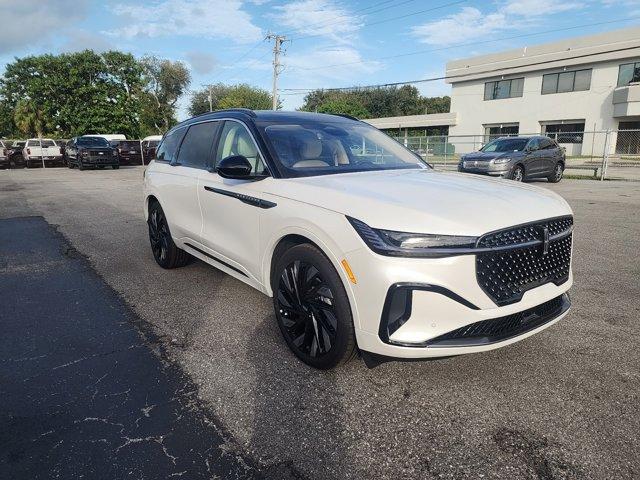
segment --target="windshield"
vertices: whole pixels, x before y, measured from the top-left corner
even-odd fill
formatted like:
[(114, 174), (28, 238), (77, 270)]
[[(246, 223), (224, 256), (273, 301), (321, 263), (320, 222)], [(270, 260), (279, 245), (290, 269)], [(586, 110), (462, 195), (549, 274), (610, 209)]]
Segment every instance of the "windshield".
[(105, 138), (99, 137), (79, 137), (77, 140), (77, 145), (81, 146), (90, 147), (110, 147), (109, 142)]
[(371, 126), (357, 122), (319, 122), (315, 121), (296, 124), (279, 124), (269, 123), (265, 130), (266, 136), (277, 159), (288, 176), (308, 176), (334, 174), (355, 171), (366, 171), (396, 169), (416, 169), (427, 168), (426, 164), (415, 155), (388, 136)]
[(515, 138), (511, 139), (499, 139), (492, 141), (481, 148), (480, 151), (485, 152), (502, 152), (523, 151), (529, 139), (525, 138)]

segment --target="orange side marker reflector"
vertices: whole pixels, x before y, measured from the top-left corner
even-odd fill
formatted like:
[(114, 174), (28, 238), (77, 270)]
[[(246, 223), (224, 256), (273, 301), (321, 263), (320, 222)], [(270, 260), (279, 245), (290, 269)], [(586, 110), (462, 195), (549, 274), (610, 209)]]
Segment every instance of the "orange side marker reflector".
[(341, 263), (349, 279), (353, 284), (357, 284), (357, 281), (355, 276), (349, 264), (346, 259), (342, 259)]

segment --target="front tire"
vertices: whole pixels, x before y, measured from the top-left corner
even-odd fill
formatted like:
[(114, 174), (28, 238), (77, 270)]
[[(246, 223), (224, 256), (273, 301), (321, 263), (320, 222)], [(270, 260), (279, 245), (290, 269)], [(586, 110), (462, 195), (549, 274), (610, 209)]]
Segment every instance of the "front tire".
[(273, 299), (276, 318), (285, 341), (294, 354), (305, 363), (315, 368), (326, 370), (334, 368), (346, 362), (354, 356), (356, 346), (352, 315), (348, 298), (343, 284), (337, 272), (325, 255), (312, 245), (302, 244), (290, 248), (277, 260), (272, 279)]
[(163, 210), (158, 202), (153, 202), (149, 207), (148, 225), (151, 248), (155, 259), (159, 266), (165, 269), (171, 269), (181, 267), (187, 264), (190, 258), (189, 254), (176, 246), (172, 239), (168, 224)]
[(517, 165), (513, 170), (511, 174), (511, 179), (517, 182), (523, 182), (524, 180), (524, 169), (521, 165)]
[(564, 167), (561, 163), (557, 163), (552, 174), (549, 175), (548, 180), (551, 183), (556, 183), (560, 182), (563, 176)]

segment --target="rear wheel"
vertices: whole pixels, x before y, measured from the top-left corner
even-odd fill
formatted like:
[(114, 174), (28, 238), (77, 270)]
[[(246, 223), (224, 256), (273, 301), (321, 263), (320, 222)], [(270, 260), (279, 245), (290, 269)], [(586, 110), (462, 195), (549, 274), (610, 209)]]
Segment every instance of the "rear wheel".
[(511, 177), (511, 179), (518, 182), (522, 182), (524, 179), (524, 169), (521, 165), (517, 165), (512, 172)]
[(280, 329), (286, 342), (295, 355), (310, 366), (320, 369), (330, 369), (344, 363), (353, 357), (355, 350), (355, 336), (351, 311), (348, 298), (340, 277), (331, 263), (317, 248), (308, 243), (290, 248), (276, 262), (272, 283), (275, 314)]
[(159, 203), (157, 201), (150, 204), (149, 211), (148, 225), (151, 248), (155, 259), (159, 266), (166, 269), (178, 268), (187, 264), (190, 258), (190, 255), (176, 246), (172, 239), (166, 217)]
[(556, 183), (560, 182), (563, 176), (564, 167), (561, 163), (557, 163), (552, 174), (549, 175), (548, 180), (548, 181), (552, 183)]

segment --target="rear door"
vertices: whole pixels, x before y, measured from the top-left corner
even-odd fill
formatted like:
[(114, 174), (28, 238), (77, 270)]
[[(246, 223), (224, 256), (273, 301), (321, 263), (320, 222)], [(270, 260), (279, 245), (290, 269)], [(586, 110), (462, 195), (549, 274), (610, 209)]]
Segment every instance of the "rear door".
[(542, 137), (540, 140), (540, 150), (541, 154), (540, 159), (540, 172), (539, 172), (541, 176), (546, 176), (552, 173), (556, 163), (557, 159), (558, 149), (554, 141), (546, 137)]
[[(254, 191), (245, 187), (254, 183), (249, 180), (240, 180), (226, 179), (213, 172), (204, 172), (200, 178), (199, 193), (203, 219), (202, 242), (209, 253), (243, 275), (258, 278), (260, 270), (259, 261), (259, 247), (260, 235), (259, 228), (260, 216), (269, 211), (267, 205), (259, 206)], [(252, 136), (243, 123), (237, 121), (227, 120), (221, 130), (215, 149), (214, 166), (224, 158), (234, 155), (244, 155), (252, 165), (254, 174), (262, 174), (266, 168), (258, 148)]]

